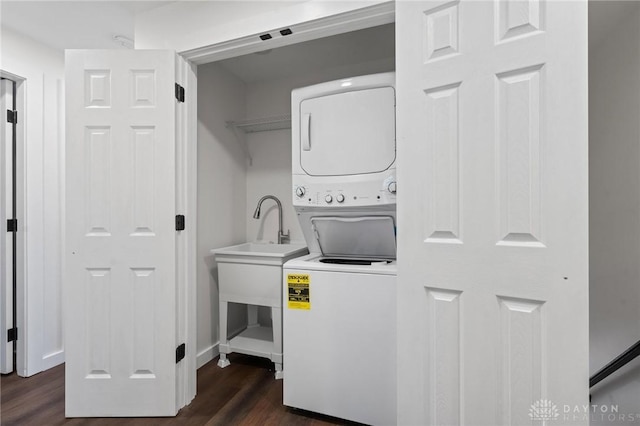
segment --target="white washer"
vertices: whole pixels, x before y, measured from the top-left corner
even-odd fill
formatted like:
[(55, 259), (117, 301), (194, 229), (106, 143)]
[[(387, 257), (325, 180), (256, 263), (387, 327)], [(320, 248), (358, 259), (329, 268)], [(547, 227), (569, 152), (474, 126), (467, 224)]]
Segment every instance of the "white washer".
[(283, 272), (283, 325), (284, 405), (369, 424), (390, 425), (396, 423), (396, 276), (395, 73), (383, 73), (334, 81), (294, 90), (292, 94), (292, 161), (293, 203), (311, 255), (286, 262)]
[[(322, 263), (325, 258), (315, 253), (288, 261), (284, 267), (283, 323), (284, 385), (283, 401), (285, 405), (371, 425), (394, 425), (396, 421), (396, 264), (376, 261), (369, 265), (353, 265)], [(289, 287), (287, 277), (308, 277), (308, 308), (289, 308)]]

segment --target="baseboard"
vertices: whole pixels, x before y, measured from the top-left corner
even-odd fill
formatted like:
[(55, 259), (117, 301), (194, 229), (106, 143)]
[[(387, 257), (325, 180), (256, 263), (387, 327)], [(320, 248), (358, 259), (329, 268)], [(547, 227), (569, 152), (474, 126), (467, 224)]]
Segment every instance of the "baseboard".
[[(196, 365), (197, 370), (219, 355), (219, 342), (216, 343), (201, 351), (197, 354)], [(240, 333), (246, 329), (246, 325), (232, 331), (228, 336), (229, 339)]]
[(44, 371), (54, 367), (63, 363), (64, 363), (65, 359), (64, 354), (65, 356), (64, 350), (60, 350), (60, 351), (49, 354), (43, 357), (42, 362), (42, 371)]
[(196, 368), (198, 369), (205, 365), (219, 355), (219, 343), (216, 343), (201, 351), (197, 355), (196, 364)]

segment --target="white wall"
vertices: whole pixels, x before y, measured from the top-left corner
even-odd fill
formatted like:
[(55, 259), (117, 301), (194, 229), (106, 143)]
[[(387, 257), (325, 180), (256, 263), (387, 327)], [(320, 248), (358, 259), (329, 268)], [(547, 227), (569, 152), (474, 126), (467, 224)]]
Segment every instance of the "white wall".
[[(278, 217), (274, 201), (266, 200), (259, 220), (251, 219), (258, 200), (264, 195), (271, 194), (277, 196), (283, 204), (283, 223), (284, 233), (289, 229), (292, 242), (304, 242), (304, 238), (292, 204), (291, 161), (291, 130), (280, 130), (247, 134), (248, 147), (253, 159), (253, 164), (247, 168), (247, 206), (246, 217), (250, 218), (247, 223), (247, 236), (249, 240), (261, 240), (276, 242), (278, 230)], [(389, 59), (328, 69), (320, 69), (312, 73), (283, 79), (264, 81), (247, 84), (247, 118), (260, 118), (291, 114), (291, 91), (297, 88), (342, 78), (395, 70), (395, 59), (391, 56)]]
[[(140, 49), (171, 49), (181, 52), (276, 29), (283, 28), (296, 24), (350, 11), (386, 2), (378, 0), (342, 1), (320, 0), (283, 0), (279, 1), (196, 1), (178, 2), (140, 14), (136, 16), (135, 31), (135, 46)], [(185, 23), (189, 24), (185, 31)]]
[[(245, 115), (245, 97), (244, 83), (217, 65), (209, 64), (198, 67), (198, 164), (197, 283), (197, 341), (198, 367), (217, 356), (219, 336), (217, 265), (209, 250), (240, 243), (245, 241), (246, 216), (242, 214), (246, 209), (246, 161), (244, 153), (233, 132), (224, 125), (226, 121), (234, 120)], [(244, 311), (231, 309), (229, 327), (233, 330), (244, 317)]]
[(0, 37), (0, 69), (26, 79), (26, 111), (18, 117), (25, 122), (25, 212), (25, 223), (20, 227), (26, 234), (26, 252), (21, 254), (26, 259), (25, 284), (18, 292), (20, 309), (24, 313), (27, 306), (26, 326), (19, 319), (19, 347), (28, 348), (28, 358), (18, 371), (20, 375), (28, 376), (56, 365), (64, 361), (62, 328), (61, 285), (61, 272), (64, 172), (64, 127), (63, 106), (64, 54), (2, 27)]
[[(590, 146), (590, 366), (592, 374), (640, 339), (640, 77), (640, 3), (626, 2), (627, 9), (621, 21), (609, 23), (607, 32), (601, 40), (592, 40), (589, 60)], [(619, 414), (640, 414), (640, 357), (592, 389), (592, 404), (618, 405)], [(614, 422), (595, 415), (591, 424), (630, 424), (618, 417)]]

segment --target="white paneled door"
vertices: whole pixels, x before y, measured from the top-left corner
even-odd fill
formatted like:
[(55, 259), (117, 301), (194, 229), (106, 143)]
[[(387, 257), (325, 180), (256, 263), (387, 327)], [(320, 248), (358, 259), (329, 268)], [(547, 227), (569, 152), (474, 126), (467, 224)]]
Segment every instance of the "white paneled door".
[(66, 413), (67, 417), (90, 416), (173, 416), (177, 413), (176, 392), (176, 232), (175, 228), (176, 124), (175, 72), (177, 56), (171, 51), (66, 51), (66, 229), (64, 302), (65, 318), (66, 379)]
[(399, 424), (458, 425), (588, 424), (588, 418), (565, 413), (566, 408), (588, 403), (588, 320), (587, 1), (399, 1), (396, 6), (398, 150), (398, 252)]

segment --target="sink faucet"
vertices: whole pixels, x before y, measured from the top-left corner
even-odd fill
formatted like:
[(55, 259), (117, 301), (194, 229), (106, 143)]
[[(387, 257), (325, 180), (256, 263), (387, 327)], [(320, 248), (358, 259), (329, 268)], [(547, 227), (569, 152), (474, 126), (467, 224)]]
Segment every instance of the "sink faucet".
[(272, 195), (267, 195), (262, 197), (259, 201), (253, 216), (254, 219), (260, 219), (260, 211), (262, 203), (267, 199), (271, 199), (275, 201), (277, 205), (278, 211), (279, 226), (278, 235), (278, 241), (277, 239), (278, 244), (282, 244), (285, 239), (288, 239), (290, 234), (289, 229), (285, 235), (283, 232), (282, 205), (279, 199)]

